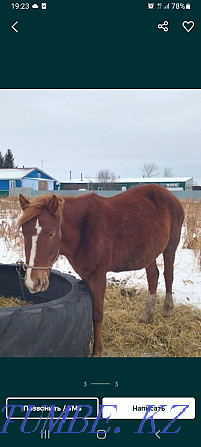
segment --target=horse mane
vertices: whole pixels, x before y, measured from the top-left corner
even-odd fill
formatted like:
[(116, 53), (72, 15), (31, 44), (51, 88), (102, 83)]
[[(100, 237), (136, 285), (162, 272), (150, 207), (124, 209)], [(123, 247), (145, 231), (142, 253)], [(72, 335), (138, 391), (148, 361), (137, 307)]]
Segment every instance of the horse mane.
[[(24, 211), (18, 222), (18, 228), (19, 228), (26, 222), (41, 214), (42, 210), (47, 204), (48, 202), (54, 194), (50, 195), (51, 194), (47, 195), (42, 195), (37, 197), (30, 200), (30, 204), (28, 206)], [(55, 215), (61, 215), (61, 213), (63, 206), (64, 200), (61, 196), (57, 196), (57, 198), (59, 202), (59, 206)]]

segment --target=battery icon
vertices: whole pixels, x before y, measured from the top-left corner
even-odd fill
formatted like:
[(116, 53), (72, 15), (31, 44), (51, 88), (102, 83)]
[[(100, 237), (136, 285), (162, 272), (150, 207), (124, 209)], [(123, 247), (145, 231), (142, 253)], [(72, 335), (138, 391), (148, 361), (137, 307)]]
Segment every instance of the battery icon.
[(186, 9), (190, 9), (191, 7), (190, 3), (187, 3), (186, 5)]

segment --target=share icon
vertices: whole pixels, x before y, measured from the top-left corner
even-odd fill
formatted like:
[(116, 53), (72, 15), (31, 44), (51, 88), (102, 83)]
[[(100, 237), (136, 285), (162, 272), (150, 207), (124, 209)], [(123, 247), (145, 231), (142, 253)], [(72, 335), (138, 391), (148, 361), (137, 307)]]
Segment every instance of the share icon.
[(158, 29), (163, 29), (164, 33), (165, 32), (169, 31), (168, 24), (169, 26), (169, 22), (168, 21), (164, 21), (164, 23), (160, 24), (158, 24)]

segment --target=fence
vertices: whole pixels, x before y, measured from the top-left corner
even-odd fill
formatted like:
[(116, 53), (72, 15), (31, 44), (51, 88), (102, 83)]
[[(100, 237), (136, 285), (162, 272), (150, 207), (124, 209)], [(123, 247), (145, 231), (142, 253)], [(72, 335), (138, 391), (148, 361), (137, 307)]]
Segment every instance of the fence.
[[(30, 188), (17, 187), (11, 189), (9, 195), (9, 191), (0, 190), (0, 196), (17, 196), (20, 194), (22, 194), (28, 197), (32, 197), (37, 196), (43, 194), (51, 194), (53, 193), (57, 195), (68, 196), (75, 196), (92, 193), (92, 191), (84, 190), (81, 191), (77, 190), (54, 190), (56, 191), (48, 190), (33, 190)], [(173, 194), (180, 200), (190, 199), (197, 200), (201, 200), (201, 190), (190, 190), (186, 191), (182, 190), (183, 191), (172, 191)], [(106, 190), (102, 190), (100, 191), (96, 191), (97, 194), (104, 197), (111, 197), (123, 192), (114, 190), (110, 191)]]
[(10, 189), (10, 196), (18, 196), (20, 194), (27, 195), (25, 196), (31, 197), (33, 192), (35, 192), (31, 190), (33, 189), (26, 187), (28, 188), (22, 187), (15, 187)]
[[(47, 194), (47, 193), (51, 194), (53, 193), (58, 195), (67, 196), (76, 196), (85, 194), (92, 193), (92, 191), (86, 191), (70, 190), (66, 190), (46, 191), (34, 191), (32, 190), (30, 195), (34, 196), (42, 194)], [(172, 191), (173, 194), (180, 200), (190, 199), (197, 200), (201, 200), (201, 190), (197, 191), (190, 191), (192, 190), (187, 191), (181, 190), (183, 191)], [(111, 197), (120, 193), (122, 192), (120, 191), (114, 191), (116, 190), (110, 191), (105, 191), (101, 190), (103, 191), (96, 191), (97, 194), (106, 197)]]

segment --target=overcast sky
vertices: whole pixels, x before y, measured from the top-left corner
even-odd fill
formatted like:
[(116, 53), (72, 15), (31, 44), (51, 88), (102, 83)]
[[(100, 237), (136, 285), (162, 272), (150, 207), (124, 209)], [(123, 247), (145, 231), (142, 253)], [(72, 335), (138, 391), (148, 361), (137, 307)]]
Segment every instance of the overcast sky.
[(103, 90), (67, 90), (5, 90), (0, 90), (0, 150), (4, 154), (8, 148), (12, 149), (15, 159), (15, 164), (19, 167), (42, 167), (42, 159), (44, 170), (58, 180), (68, 180), (71, 169), (73, 178), (79, 177), (81, 172), (86, 176), (95, 176), (100, 169), (107, 169), (122, 177), (141, 177), (143, 164), (152, 162), (157, 163), (161, 177), (165, 168), (171, 168), (174, 176), (190, 176), (201, 180), (201, 90)]

